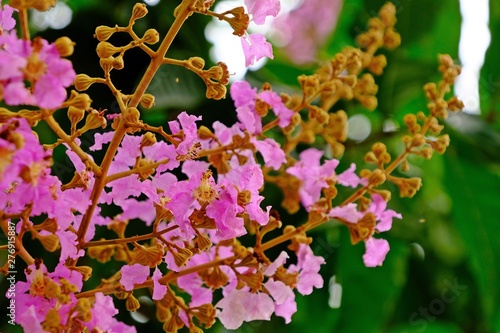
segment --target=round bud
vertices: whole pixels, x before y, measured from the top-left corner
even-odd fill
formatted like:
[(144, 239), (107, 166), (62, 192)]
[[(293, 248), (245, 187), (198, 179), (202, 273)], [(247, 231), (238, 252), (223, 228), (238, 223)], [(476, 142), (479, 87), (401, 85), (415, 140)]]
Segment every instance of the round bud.
[(74, 51), (74, 47), (75, 43), (69, 38), (65, 36), (58, 38), (54, 43), (61, 57), (67, 57), (72, 55)]

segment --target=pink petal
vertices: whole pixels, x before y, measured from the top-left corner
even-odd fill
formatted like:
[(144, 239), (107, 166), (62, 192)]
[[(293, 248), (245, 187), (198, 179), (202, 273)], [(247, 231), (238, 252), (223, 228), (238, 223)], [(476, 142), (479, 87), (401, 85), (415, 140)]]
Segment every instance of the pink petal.
[(148, 266), (146, 266), (139, 264), (135, 264), (133, 265), (124, 265), (121, 269), (121, 277), (120, 282), (125, 288), (125, 290), (130, 291), (134, 289), (134, 284), (140, 284), (146, 281), (149, 276), (150, 271)]
[(167, 292), (167, 286), (159, 283), (158, 281), (162, 276), (162, 274), (160, 270), (156, 267), (152, 276), (153, 286), (153, 292), (152, 299), (155, 300), (160, 300), (164, 297)]
[(245, 0), (245, 4), (248, 9), (248, 12), (252, 15), (252, 19), (256, 24), (260, 25), (264, 24), (266, 17), (269, 16), (276, 17), (280, 10), (280, 0)]
[(365, 241), (366, 250), (363, 256), (363, 260), (366, 267), (371, 267), (382, 266), (384, 260), (386, 256), (390, 249), (389, 244), (386, 239), (378, 239), (371, 237)]
[(246, 60), (246, 67), (251, 66), (254, 62), (259, 60), (264, 57), (269, 57), (267, 58), (274, 59), (273, 55), (272, 46), (269, 42), (267, 42), (264, 36), (260, 34), (250, 34), (241, 38), (241, 41)]

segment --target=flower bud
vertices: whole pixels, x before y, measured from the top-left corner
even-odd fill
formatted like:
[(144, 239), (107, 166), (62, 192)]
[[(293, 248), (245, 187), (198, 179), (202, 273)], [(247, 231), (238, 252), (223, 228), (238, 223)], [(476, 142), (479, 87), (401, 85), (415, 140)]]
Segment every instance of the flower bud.
[(98, 39), (101, 42), (108, 40), (115, 31), (116, 33), (116, 28), (112, 28), (107, 26), (98, 26), (95, 30), (95, 32), (94, 37)]
[(112, 63), (112, 67), (115, 69), (119, 70), (124, 68), (124, 62), (123, 57), (121, 54), (119, 55), (113, 59)]
[(142, 150), (145, 147), (154, 145), (157, 142), (156, 137), (152, 132), (148, 132), (143, 135), (140, 145), (140, 149)]
[(36, 232), (35, 236), (40, 242), (46, 251), (50, 252), (54, 252), (59, 246), (59, 239), (57, 235), (53, 234), (47, 235), (43, 235), (43, 236)]
[(192, 57), (188, 59), (188, 63), (195, 68), (198, 69), (202, 70), (203, 69), (205, 65), (205, 61), (203, 58), (197, 57)]
[(133, 312), (137, 311), (140, 307), (140, 302), (134, 297), (132, 293), (130, 293), (126, 300), (126, 309), (129, 311)]
[(171, 250), (171, 252), (174, 258), (175, 264), (179, 267), (180, 267), (184, 266), (191, 257), (193, 254), (189, 249), (183, 248), (178, 248), (177, 251)]
[(122, 118), (124, 121), (126, 126), (129, 127), (138, 127), (142, 125), (142, 123), (139, 119), (140, 115), (140, 113), (138, 109), (134, 107), (128, 107), (122, 114)]
[(88, 94), (82, 93), (84, 94), (81, 94), (73, 90), (70, 97), (64, 104), (64, 106), (73, 106), (79, 109), (85, 110), (89, 109), (92, 102)]
[(57, 222), (55, 218), (48, 218), (43, 221), (43, 222), (39, 224), (34, 226), (35, 228), (35, 230), (43, 230), (47, 231), (51, 233), (55, 233), (58, 229), (58, 227)]
[(136, 3), (133, 8), (131, 19), (133, 21), (142, 18), (147, 15), (148, 11), (146, 5), (142, 3)]
[(159, 40), (159, 34), (157, 30), (155, 29), (148, 29), (145, 33), (142, 39), (144, 43), (149, 44), (154, 44), (158, 42)]
[(205, 140), (212, 139), (215, 137), (213, 133), (210, 129), (203, 125), (198, 128), (198, 136), (201, 140)]
[(76, 131), (76, 125), (83, 119), (85, 115), (85, 111), (81, 109), (79, 109), (73, 106), (70, 106), (67, 111), (68, 117), (71, 123), (72, 132)]
[(92, 268), (88, 266), (70, 266), (69, 269), (72, 270), (79, 272), (83, 277), (83, 281), (87, 281), (90, 277), (92, 274)]
[(79, 130), (83, 133), (84, 133), (90, 130), (95, 129), (100, 127), (105, 128), (107, 124), (106, 118), (103, 116), (103, 112), (98, 112), (97, 110), (93, 109), (92, 109), (88, 115), (87, 114), (85, 125)]
[(198, 233), (198, 234), (194, 241), (196, 245), (201, 251), (205, 251), (209, 249), (212, 245), (210, 238), (202, 234)]
[(79, 91), (84, 91), (88, 89), (93, 83), (97, 82), (98, 78), (92, 78), (85, 74), (78, 74), (75, 78), (74, 82), (75, 88)]
[(58, 38), (54, 43), (57, 50), (61, 56), (62, 57), (67, 57), (72, 55), (74, 51), (74, 47), (75, 43), (69, 38), (65, 36)]
[(99, 62), (100, 65), (103, 70), (107, 73), (108, 73), (112, 70), (114, 61), (114, 59), (112, 56), (108, 56), (110, 57), (101, 58)]
[(107, 58), (120, 51), (121, 49), (114, 46), (110, 43), (106, 42), (103, 41), (98, 44), (96, 49), (97, 55), (98, 53), (99, 58)]
[(141, 99), (140, 102), (141, 106), (142, 106), (147, 109), (149, 109), (153, 106), (155, 105), (155, 97), (151, 94), (144, 94)]

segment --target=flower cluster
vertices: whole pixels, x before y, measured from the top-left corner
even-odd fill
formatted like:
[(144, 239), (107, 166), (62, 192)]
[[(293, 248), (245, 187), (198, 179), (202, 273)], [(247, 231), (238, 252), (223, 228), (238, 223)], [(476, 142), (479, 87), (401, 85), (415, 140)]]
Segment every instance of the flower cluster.
[(62, 38), (52, 44), (40, 38), (36, 38), (32, 41), (18, 38), (14, 30), (15, 22), (12, 16), (14, 9), (6, 4), (2, 12), (2, 22), (0, 28), (1, 33), (0, 38), (0, 80), (2, 84), (2, 99), (9, 105), (33, 105), (41, 108), (54, 109), (60, 107), (66, 98), (66, 87), (72, 85), (75, 75), (71, 62), (60, 57), (72, 54), (68, 49), (72, 47), (66, 37)]
[[(366, 249), (362, 259), (366, 267), (382, 266), (391, 246), (377, 234), (391, 230), (393, 218), (402, 219), (402, 215), (387, 207), (392, 193), (381, 187), (387, 180), (397, 185), (402, 196), (412, 197), (420, 187), (420, 179), (392, 176), (396, 167), (409, 168), (405, 158), (412, 153), (430, 158), (433, 152), (443, 153), (449, 143), (438, 120), (462, 105), (456, 98), (444, 98), (460, 69), (446, 56), (439, 57), (443, 82), (425, 85), (431, 114), (405, 117), (410, 133), (402, 138), (406, 150), (393, 160), (383, 143), (375, 144), (364, 160), (375, 167), (358, 171), (355, 162), (345, 166), (341, 158), (346, 138), (347, 112), (331, 108), (339, 99), (356, 100), (371, 110), (377, 103), (373, 76), (381, 73), (386, 64), (385, 57), (374, 54), (380, 47), (393, 48), (400, 37), (395, 31), (395, 7), (388, 3), (360, 40), (360, 48), (346, 48), (312, 75), (298, 77), (301, 89), (294, 94), (277, 93), (268, 82), (258, 88), (245, 81), (234, 82), (229, 90), (238, 120), (228, 125), (215, 121), (210, 127), (200, 125), (202, 117), (183, 112), (165, 126), (154, 127), (142, 121), (139, 106), (150, 108), (154, 103), (154, 96), (145, 92), (152, 77), (163, 63), (182, 66), (198, 74), (207, 86), (207, 98), (224, 99), (230, 71), (223, 62), (204, 70), (205, 61), (197, 56), (182, 61), (164, 57), (179, 29), (194, 12), (227, 21), (242, 38), (248, 65), (263, 56), (272, 57), (271, 47), (262, 36), (245, 33), (250, 20), (262, 25), (267, 16), (276, 16), (281, 7), (278, 0), (245, 0), (248, 14), (242, 6), (220, 14), (210, 10), (214, 1), (185, 0), (175, 9), (173, 26), (155, 51), (148, 46), (161, 40), (156, 29), (149, 29), (139, 38), (132, 26), (149, 12), (145, 4), (135, 4), (127, 27), (96, 27), (97, 49), (102, 78), (74, 73), (70, 61), (60, 58), (72, 53), (72, 43), (64, 36), (53, 44), (38, 38), (31, 41), (25, 24), (21, 24), (23, 38), (17, 37), (11, 15), (15, 9), (5, 5), (1, 14), (0, 85), (4, 101), (10, 105), (29, 105), (35, 109), (16, 112), (0, 107), (0, 225), (6, 233), (7, 225), (16, 223), (16, 255), (27, 264), (24, 281), (17, 281), (15, 302), (24, 312), (14, 320), (28, 332), (136, 332), (135, 328), (116, 321), (117, 302), (124, 302), (127, 311), (137, 311), (141, 305), (134, 292), (146, 288), (157, 309), (156, 316), (167, 333), (186, 327), (193, 333), (212, 326), (217, 319), (228, 329), (237, 329), (245, 322), (270, 319), (273, 314), (289, 323), (297, 309), (295, 291), (305, 296), (324, 285), (320, 270), (327, 261), (313, 253), (307, 231), (327, 223), (345, 226), (349, 230), (353, 245), (363, 241)], [(152, 59), (136, 89), (128, 95), (115, 87), (110, 72), (124, 68), (124, 53), (138, 47)], [(67, 99), (65, 88), (74, 83), (76, 91), (85, 91), (94, 83), (106, 85), (115, 96), (121, 112), (109, 115), (92, 107), (89, 95), (72, 91)], [(275, 184), (283, 193), (282, 208), (292, 214), (302, 209), (308, 220), (298, 226), (281, 219), (279, 209), (264, 204), (267, 184)], [(72, 179), (64, 182), (52, 173), (53, 151), (57, 147), (64, 149), (74, 172)], [(55, 269), (49, 269), (24, 246), (23, 237), (28, 234), (57, 257)], [(117, 264), (119, 269), (98, 278), (99, 286), (88, 287), (93, 270), (81, 261)], [(43, 120), (59, 138), (55, 143), (42, 145), (31, 128)], [(114, 33), (128, 34), (132, 42), (121, 47), (107, 41)], [(55, 121), (54, 113), (65, 109), (72, 127), (64, 129)], [(286, 242), (289, 246), (276, 257), (270, 256), (268, 250)], [(22, 21), (31, 2), (16, 3)], [(84, 133), (94, 140), (87, 152), (80, 143)], [(137, 224), (149, 232), (127, 236)], [(278, 236), (267, 239), (270, 231), (278, 231)], [(325, 157), (328, 148), (334, 157)]]

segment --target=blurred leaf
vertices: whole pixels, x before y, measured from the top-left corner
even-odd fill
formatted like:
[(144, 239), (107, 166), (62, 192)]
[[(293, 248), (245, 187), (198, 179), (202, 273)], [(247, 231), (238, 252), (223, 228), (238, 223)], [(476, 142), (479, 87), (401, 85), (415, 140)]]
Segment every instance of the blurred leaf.
[(418, 333), (422, 332), (429, 333), (459, 333), (463, 332), (458, 326), (452, 323), (435, 323), (425, 322), (427, 323), (417, 326), (413, 325), (401, 326), (397, 328), (390, 331), (390, 333)]
[(500, 245), (495, 231), (498, 226), (500, 211), (498, 203), (498, 196), (500, 192), (500, 179), (498, 175), (491, 172), (486, 166), (486, 158), (478, 156), (473, 160), (464, 158), (461, 152), (465, 152), (478, 149), (472, 145), (468, 145), (462, 140), (459, 145), (455, 140), (455, 146), (448, 149), (445, 159), (446, 171), (444, 178), (444, 182), (453, 203), (452, 214), (457, 228), (468, 249), (467, 261), (476, 281), (479, 290), (480, 304), (485, 321), (490, 327), (494, 313), (498, 310), (497, 300), (499, 295), (498, 281), (500, 277), (500, 270), (496, 261), (500, 254)]
[[(479, 83), (481, 110), (482, 108), (482, 114), (488, 114), (492, 116), (496, 113), (497, 120), (500, 112), (500, 105), (498, 102), (500, 98), (500, 63), (498, 60), (498, 55), (500, 51), (500, 3), (496, 1), (490, 1), (490, 17), (489, 24), (491, 35), (491, 40), (490, 45), (486, 53), (485, 62), (482, 68)], [(496, 126), (500, 126), (498, 122)]]
[(344, 333), (375, 332), (382, 332), (384, 327), (390, 319), (398, 301), (402, 289), (407, 279), (406, 273), (409, 250), (405, 243), (394, 239), (389, 240), (391, 248), (382, 267), (372, 268), (365, 267), (362, 260), (362, 256), (364, 252), (364, 244), (351, 245), (347, 229), (343, 231), (337, 266), (338, 274), (338, 281), (342, 286), (343, 290), (341, 306), (339, 310), (339, 322), (331, 331)]
[(154, 77), (147, 91), (155, 96), (155, 108), (172, 108), (191, 109), (195, 107), (200, 103), (205, 100), (205, 86), (202, 80), (197, 75), (182, 67), (171, 65), (163, 65), (158, 71)]

